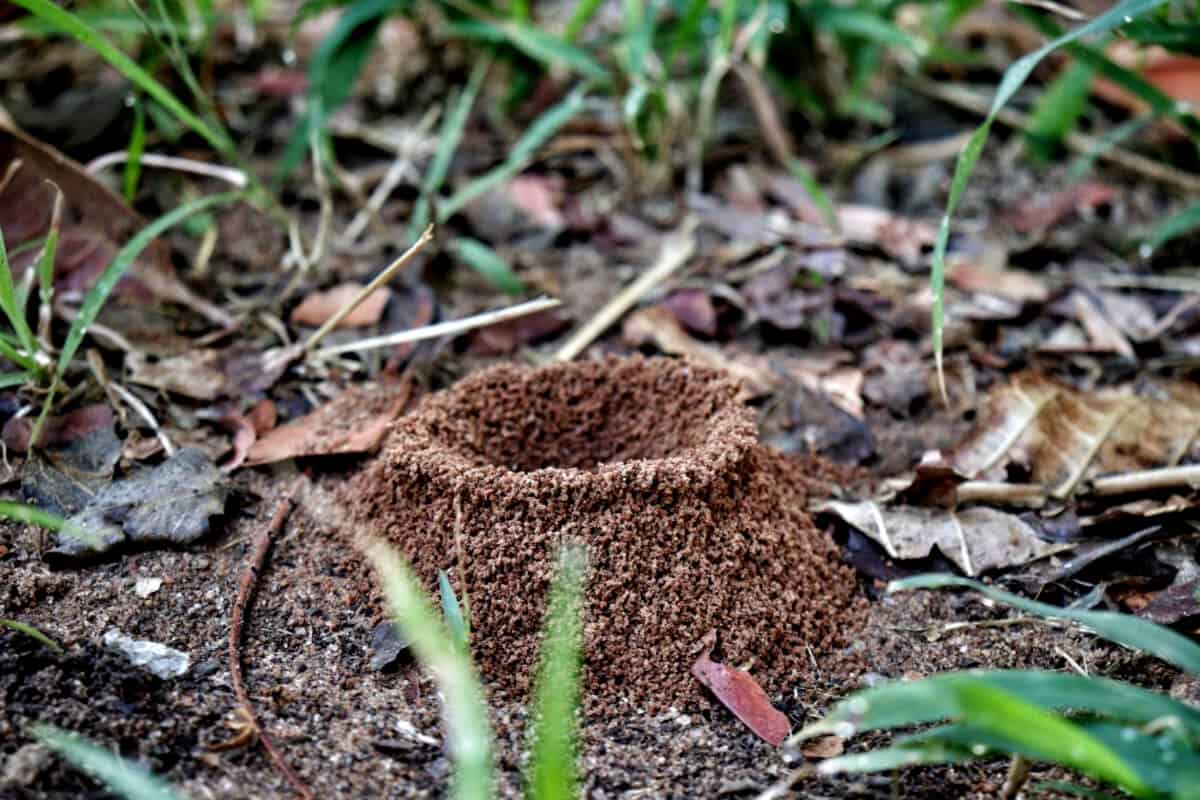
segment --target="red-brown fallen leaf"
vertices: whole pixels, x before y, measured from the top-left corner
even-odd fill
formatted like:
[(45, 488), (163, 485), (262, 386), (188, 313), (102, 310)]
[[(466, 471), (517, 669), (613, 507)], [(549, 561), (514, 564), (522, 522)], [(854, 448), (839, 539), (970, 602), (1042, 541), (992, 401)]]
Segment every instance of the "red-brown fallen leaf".
[[(19, 247), (37, 241), (49, 231), (56, 185), (63, 195), (64, 211), (55, 262), (55, 285), (61, 290), (84, 291), (95, 282), (121, 247), (147, 223), (106, 187), (65, 155), (0, 120), (0, 175), (21, 162), (0, 194), (0, 224), (9, 252), (14, 254), (10, 262), (14, 275), (20, 275), (39, 254), (36, 246), (17, 253)], [(234, 322), (228, 313), (194, 294), (176, 278), (167, 246), (159, 239), (147, 247), (115, 289), (116, 293), (131, 298), (168, 300), (186, 306), (220, 327), (232, 327)]]
[(366, 386), (349, 389), (311, 413), (269, 431), (255, 442), (243, 465), (250, 466), (276, 462), (296, 457), (369, 452), (377, 448), (392, 421), (408, 403), (413, 384), (406, 380), (395, 386)]
[(1072, 214), (1116, 203), (1120, 195), (1115, 189), (1105, 184), (1093, 181), (1080, 183), (1049, 195), (1034, 198), (1007, 213), (1006, 218), (1015, 230), (1021, 233), (1030, 233), (1049, 230)]
[[(60, 417), (49, 418), (40, 432), (38, 446), (43, 448), (66, 445), (96, 430), (114, 425), (113, 411), (107, 405), (95, 404), (80, 408)], [(29, 416), (11, 418), (4, 424), (2, 436), (4, 444), (10, 452), (25, 453), (28, 449), (35, 419)]]
[(673, 292), (664, 299), (662, 303), (688, 331), (712, 338), (717, 335), (717, 314), (709, 294), (705, 289), (692, 288)]
[(478, 329), (472, 338), (469, 351), (479, 355), (502, 355), (511, 353), (523, 345), (537, 343), (552, 338), (570, 326), (570, 319), (554, 310), (546, 310)]
[(252, 91), (263, 95), (287, 98), (302, 95), (307, 89), (307, 76), (303, 70), (291, 68), (266, 67), (246, 82), (246, 87)]
[(230, 413), (221, 420), (221, 426), (234, 433), (232, 457), (220, 467), (223, 472), (232, 472), (244, 463), (259, 436), (274, 428), (276, 421), (276, 407), (271, 399), (263, 399), (244, 415), (236, 413)]
[(277, 422), (277, 410), (273, 401), (266, 397), (257, 403), (245, 416), (255, 430), (256, 435), (260, 436), (274, 428)]
[[(1116, 41), (1106, 49), (1106, 54), (1115, 62), (1137, 73), (1149, 83), (1176, 101), (1195, 105), (1200, 103), (1200, 58), (1170, 53), (1160, 47), (1144, 47), (1127, 40)], [(1144, 101), (1112, 82), (1097, 75), (1093, 84), (1093, 92), (1107, 101), (1123, 108), (1134, 114), (1140, 114), (1149, 108)], [(1167, 121), (1165, 126), (1176, 131), (1181, 130), (1176, 122)]]
[[(291, 312), (290, 321), (296, 325), (318, 326), (323, 324), (358, 295), (364, 287), (356, 283), (346, 283), (326, 291), (316, 292), (309, 295)], [(336, 329), (367, 327), (378, 322), (391, 296), (391, 291), (386, 287), (381, 287), (373, 292), (358, 306), (335, 326)]]
[(560, 208), (563, 201), (563, 181), (560, 176), (545, 176), (529, 174), (519, 176), (511, 180), (508, 187), (510, 201), (532, 220), (542, 227), (553, 229), (563, 228), (566, 224), (566, 219)]
[(716, 630), (708, 633), (701, 642), (702, 653), (691, 668), (692, 674), (703, 684), (754, 733), (777, 748), (790, 733), (790, 726), (787, 716), (772, 706), (765, 692), (747, 672), (711, 660), (711, 653), (716, 641)]

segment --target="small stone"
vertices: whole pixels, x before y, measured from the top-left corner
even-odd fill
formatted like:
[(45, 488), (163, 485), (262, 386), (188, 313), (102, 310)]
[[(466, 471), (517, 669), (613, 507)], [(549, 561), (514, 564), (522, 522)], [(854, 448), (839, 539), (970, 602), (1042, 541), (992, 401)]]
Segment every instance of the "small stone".
[(190, 665), (190, 656), (160, 643), (146, 640), (136, 640), (115, 629), (111, 629), (104, 634), (103, 641), (106, 647), (125, 656), (135, 666), (140, 667), (163, 679), (176, 678), (186, 673)]
[(135, 594), (142, 598), (146, 598), (160, 589), (164, 580), (160, 577), (148, 577), (144, 576), (137, 579), (134, 588)]
[(36, 781), (40, 772), (51, 760), (50, 751), (43, 745), (35, 743), (29, 743), (20, 748), (5, 760), (3, 772), (0, 776), (0, 788), (6, 788), (27, 787)]
[(378, 624), (374, 629), (372, 633), (370, 666), (372, 670), (382, 671), (394, 666), (409, 647), (409, 642), (400, 633), (392, 622), (385, 621)]

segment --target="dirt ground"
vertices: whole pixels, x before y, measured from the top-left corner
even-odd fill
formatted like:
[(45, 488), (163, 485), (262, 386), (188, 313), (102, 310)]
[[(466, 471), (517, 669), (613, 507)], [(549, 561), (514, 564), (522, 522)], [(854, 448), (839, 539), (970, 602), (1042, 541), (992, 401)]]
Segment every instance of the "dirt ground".
[[(248, 474), (237, 479), (236, 507), (229, 528), (194, 550), (134, 552), (118, 560), (77, 569), (51, 570), (38, 557), (41, 533), (6, 525), (0, 539), (7, 552), (0, 615), (24, 619), (63, 644), (61, 656), (14, 632), (0, 633), (0, 748), (6, 758), (0, 793), (3, 798), (70, 798), (96, 795), (95, 785), (27, 740), (21, 730), (32, 721), (50, 722), (108, 743), (198, 798), (287, 796), (290, 792), (259, 746), (214, 753), (210, 748), (235, 734), (226, 724), (234, 707), (228, 660), (229, 617), (254, 536), (267, 522), (284, 488), (298, 482), (297, 507), (274, 549), (251, 610), (244, 648), (247, 687), (264, 723), (317, 797), (436, 797), (445, 794), (449, 764), (442, 753), (436, 690), (410, 662), (383, 673), (370, 668), (372, 631), (379, 619), (367, 570), (345, 541), (344, 512), (331, 497), (340, 475), (307, 476)], [(1071, 659), (1086, 669), (1166, 689), (1174, 676), (1168, 671), (1074, 631), (1032, 623), (995, 627), (970, 624), (943, 634), (946, 623), (984, 623), (1009, 617), (972, 596), (922, 593), (876, 598), (865, 628), (845, 652), (813, 654), (811, 673), (793, 687), (772, 687), (772, 698), (796, 726), (815, 719), (834, 700), (870, 680), (981, 666), (1063, 669)], [(755, 797), (798, 765), (752, 735), (721, 706), (706, 704), (649, 716), (632, 708), (604, 721), (584, 720), (583, 768), (588, 797)], [(805, 797), (992, 797), (1003, 782), (1005, 764), (910, 770), (899, 776), (803, 783), (796, 789)], [(113, 628), (181, 650), (191, 656), (191, 669), (178, 679), (160, 680), (102, 646), (103, 633)], [(518, 796), (525, 712), (511, 703), (493, 709), (504, 796)], [(141, 577), (162, 577), (162, 588), (143, 599), (134, 592)]]

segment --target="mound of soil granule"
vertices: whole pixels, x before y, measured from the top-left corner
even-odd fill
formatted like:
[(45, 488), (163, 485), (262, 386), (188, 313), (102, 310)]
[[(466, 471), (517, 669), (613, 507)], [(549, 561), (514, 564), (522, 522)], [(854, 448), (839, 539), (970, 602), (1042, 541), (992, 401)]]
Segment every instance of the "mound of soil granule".
[(569, 538), (586, 544), (589, 560), (585, 636), (585, 692), (590, 710), (695, 705), (703, 691), (689, 671), (704, 633), (716, 628), (726, 661), (749, 666), (768, 692), (781, 692), (822, 653), (841, 647), (856, 628), (862, 607), (852, 570), (841, 563), (837, 549), (805, 514), (806, 490), (821, 484), (819, 464), (792, 459), (757, 443), (754, 412), (744, 404), (739, 387), (722, 373), (680, 360), (634, 357), (540, 367), (498, 366), (469, 376), (447, 391), (428, 396), (412, 414), (398, 421), (375, 461), (354, 479), (345, 496), (357, 519), (398, 546), (432, 589), (438, 569), (448, 570), (456, 589), (468, 594), (472, 619), (472, 650), (493, 693), (522, 697), (535, 671), (546, 591), (561, 543)]

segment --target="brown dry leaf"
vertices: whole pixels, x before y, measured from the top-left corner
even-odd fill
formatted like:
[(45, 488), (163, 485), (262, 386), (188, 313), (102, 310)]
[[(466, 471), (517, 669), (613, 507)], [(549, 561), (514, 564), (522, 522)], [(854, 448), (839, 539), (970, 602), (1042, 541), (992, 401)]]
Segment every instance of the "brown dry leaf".
[[(47, 419), (39, 435), (38, 448), (59, 448), (73, 443), (89, 434), (102, 429), (111, 429), (114, 424), (114, 416), (111, 408), (103, 403), (81, 407), (62, 416)], [(32, 416), (18, 417), (13, 416), (4, 424), (2, 436), (4, 444), (9, 452), (24, 453), (28, 450), (35, 420)]]
[(412, 383), (406, 381), (394, 386), (366, 386), (351, 388), (311, 413), (273, 429), (258, 439), (248, 453), (244, 466), (272, 463), (296, 457), (370, 452), (377, 448), (392, 422), (408, 403)]
[(276, 421), (276, 407), (270, 399), (262, 399), (247, 414), (230, 413), (219, 422), (225, 429), (234, 433), (233, 446), (233, 454), (229, 460), (221, 466), (221, 470), (226, 473), (234, 471), (244, 463), (259, 436), (274, 428)]
[(502, 355), (512, 353), (522, 346), (539, 343), (553, 338), (570, 326), (570, 318), (552, 309), (523, 316), (478, 329), (472, 337), (469, 348), (470, 352), (481, 355)]
[(1130, 342), (1114, 324), (1105, 311), (1082, 292), (1077, 290), (1070, 296), (1074, 314), (1087, 336), (1092, 350), (1096, 352), (1109, 352), (1116, 353), (1129, 360), (1136, 360), (1136, 354)]
[(133, 383), (152, 387), (198, 400), (214, 400), (226, 392), (227, 378), (224, 368), (225, 354), (220, 350), (200, 348), (189, 351), (177, 356), (152, 361), (150, 357), (140, 352), (127, 353), (126, 366), (129, 371), (128, 380)]
[(710, 295), (705, 289), (692, 288), (673, 292), (664, 299), (661, 305), (669, 310), (685, 329), (693, 333), (703, 335), (711, 338), (716, 336), (718, 323), (717, 314)]
[[(36, 140), (0, 119), (0, 175), (17, 162), (21, 164), (0, 195), (0, 224), (10, 254), (44, 236), (49, 229), (55, 190), (50, 181), (63, 192), (65, 210), (55, 262), (55, 285), (61, 289), (81, 292), (91, 287), (118, 251), (133, 235), (145, 227), (147, 222), (125, 204), (120, 198), (86, 172), (83, 167), (56, 150)], [(166, 245), (160, 240), (149, 245), (116, 288), (116, 292), (131, 298), (156, 298), (187, 306), (220, 327), (233, 327), (234, 321), (226, 312), (196, 296), (175, 277)], [(37, 258), (37, 247), (12, 257), (11, 266), (17, 276)]]
[(1038, 196), (1005, 214), (1007, 221), (1019, 233), (1039, 235), (1053, 228), (1073, 214), (1096, 210), (1103, 206), (1110, 206), (1118, 201), (1119, 195), (1117, 190), (1105, 184), (1093, 181), (1080, 183), (1048, 195)]
[(703, 638), (701, 654), (691, 668), (692, 674), (703, 684), (752, 731), (765, 741), (776, 747), (780, 746), (790, 732), (790, 726), (787, 716), (771, 705), (769, 698), (756, 681), (746, 672), (711, 660), (711, 654), (716, 642), (716, 632), (712, 631)]
[(972, 260), (956, 258), (948, 265), (946, 280), (961, 290), (969, 292), (979, 292), (997, 295), (1022, 303), (1041, 303), (1047, 300), (1050, 293), (1044, 282), (1032, 273), (1022, 270), (1009, 269), (982, 264)]
[[(1145, 47), (1128, 40), (1118, 40), (1107, 48), (1106, 53), (1115, 62), (1140, 74), (1145, 80), (1176, 101), (1196, 105), (1200, 104), (1200, 57), (1172, 54), (1159, 47)], [(1141, 114), (1149, 108), (1144, 101), (1098, 75), (1093, 82), (1093, 92), (1107, 101), (1128, 110), (1131, 114)], [(1167, 125), (1173, 130), (1180, 131), (1179, 124), (1167, 121)]]
[(973, 479), (1004, 480), (1008, 464), (1017, 464), (1029, 469), (1032, 481), (1045, 486), (1054, 497), (1065, 498), (1074, 492), (1084, 480), (1101, 475), (1177, 465), (1200, 434), (1200, 386), (1183, 382), (1158, 382), (1136, 395), (1130, 386), (1082, 392), (1038, 373), (1023, 371), (992, 391), (975, 432), (962, 443), (950, 461), (955, 470)]
[(564, 197), (564, 188), (561, 176), (545, 176), (526, 173), (511, 180), (508, 187), (510, 201), (536, 223), (543, 228), (556, 229), (565, 227), (566, 220), (561, 208)]
[(840, 230), (848, 242), (876, 246), (903, 265), (914, 265), (920, 263), (924, 253), (931, 251), (936, 240), (937, 230), (935, 226), (923, 221), (902, 217), (885, 209), (862, 205), (845, 204), (837, 208), (837, 217)]
[(833, 758), (843, 754), (845, 746), (845, 740), (841, 737), (834, 735), (828, 735), (809, 740), (802, 747), (801, 752), (806, 758), (815, 760)]
[[(354, 300), (364, 288), (361, 284), (350, 282), (338, 286), (331, 289), (310, 294), (291, 312), (290, 319), (292, 324), (316, 327), (322, 325), (342, 308)], [(378, 322), (391, 296), (391, 290), (386, 287), (381, 287), (374, 291), (359, 305), (333, 328), (335, 329), (358, 328), (371, 326)]]
[(976, 576), (990, 569), (1019, 565), (1071, 547), (1063, 544), (1052, 544), (1042, 541), (1034, 527), (1015, 515), (987, 507), (973, 507), (955, 510), (907, 506), (885, 507), (873, 501), (835, 502), (822, 505), (819, 510), (830, 512), (883, 547), (891, 558), (905, 560), (927, 558), (935, 547), (968, 576)]
[(689, 336), (677, 319), (668, 309), (659, 306), (638, 310), (626, 317), (623, 326), (623, 340), (631, 347), (638, 347), (650, 343), (663, 352), (692, 358), (704, 365), (723, 370), (742, 382), (749, 391), (758, 396), (770, 393), (779, 383), (779, 378), (767, 364), (749, 360), (730, 358), (717, 348), (698, 341)]

